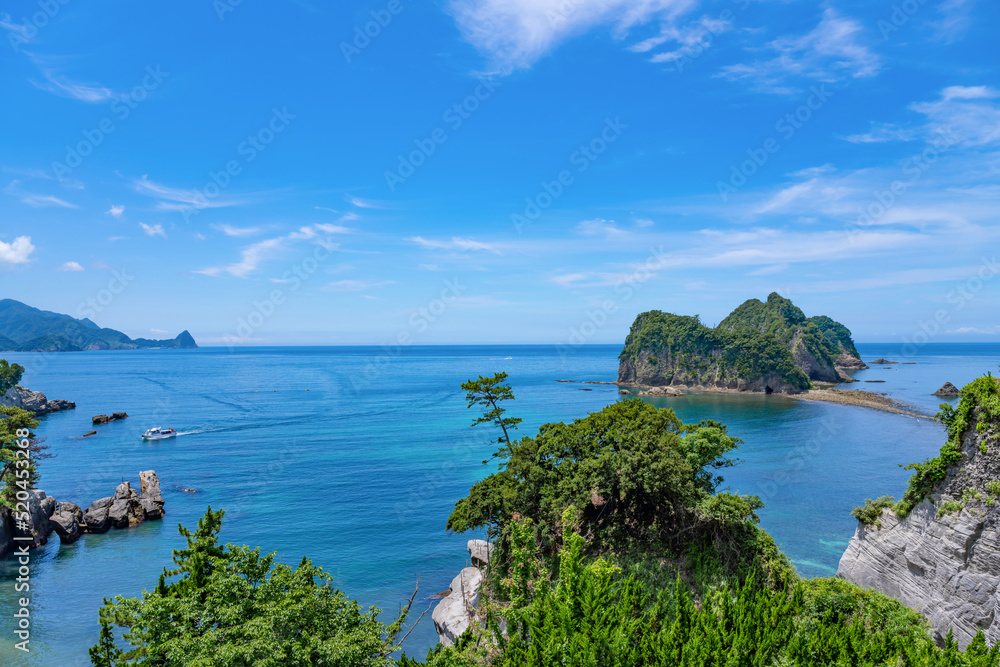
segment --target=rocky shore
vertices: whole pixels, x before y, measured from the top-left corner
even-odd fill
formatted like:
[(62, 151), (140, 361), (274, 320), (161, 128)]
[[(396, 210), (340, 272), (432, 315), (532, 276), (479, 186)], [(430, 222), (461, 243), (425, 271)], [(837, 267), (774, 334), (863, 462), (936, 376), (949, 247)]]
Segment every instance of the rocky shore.
[(793, 399), (829, 402), (867, 408), (895, 414), (901, 414), (924, 419), (936, 419), (932, 416), (922, 412), (917, 408), (904, 402), (891, 398), (888, 394), (857, 390), (819, 389), (791, 396)]
[(45, 394), (31, 391), (20, 386), (16, 386), (7, 391), (0, 399), (0, 407), (17, 407), (33, 413), (38, 416), (76, 408), (76, 403), (63, 400), (48, 400)]
[(493, 547), (485, 540), (470, 540), (467, 544), (471, 565), (463, 569), (453, 580), (449, 589), (432, 613), (432, 619), (441, 643), (446, 646), (452, 646), (471, 624), (476, 623), (479, 600), (479, 588), (483, 580), (483, 569), (488, 565)]
[(5, 555), (17, 545), (27, 544), (30, 550), (47, 544), (50, 533), (55, 532), (63, 544), (70, 544), (78, 540), (85, 533), (97, 534), (106, 532), (112, 528), (127, 528), (148, 521), (161, 519), (165, 515), (163, 498), (158, 477), (152, 470), (140, 472), (140, 492), (133, 489), (127, 480), (117, 487), (113, 496), (94, 501), (85, 512), (75, 503), (57, 501), (41, 490), (31, 490), (24, 507), (14, 514), (8, 508), (0, 508), (0, 556)]

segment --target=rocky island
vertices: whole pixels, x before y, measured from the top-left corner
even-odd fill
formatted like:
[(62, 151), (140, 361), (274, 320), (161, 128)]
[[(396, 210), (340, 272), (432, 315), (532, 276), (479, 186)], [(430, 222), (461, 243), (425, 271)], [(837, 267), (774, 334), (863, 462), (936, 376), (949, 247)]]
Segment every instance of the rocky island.
[(1000, 641), (1000, 380), (988, 375), (963, 388), (958, 408), (943, 406), (941, 418), (948, 428), (948, 440), (938, 457), (908, 467), (916, 471), (903, 498), (897, 503), (890, 496), (868, 501), (852, 513), (859, 521), (855, 535), (839, 563), (838, 576), (853, 583), (883, 592), (927, 617), (940, 644), (951, 630), (959, 646), (966, 647), (981, 629), (990, 646)]
[(132, 339), (123, 333), (112, 329), (102, 328), (87, 318), (77, 319), (70, 316), (37, 309), (12, 299), (2, 299), (0, 303), (0, 351), (39, 352), (51, 352), (97, 350), (148, 349), (191, 349), (199, 347), (189, 332), (184, 331), (175, 338), (167, 340)]
[(661, 387), (690, 387), (771, 393), (797, 394), (810, 388), (812, 381), (833, 383), (854, 381), (841, 369), (862, 369), (868, 366), (861, 360), (848, 328), (826, 316), (806, 318), (805, 314), (788, 299), (773, 292), (764, 303), (754, 298), (742, 304), (713, 329), (703, 325), (697, 316), (685, 316), (655, 311), (640, 314), (631, 329), (620, 357), (619, 384)]

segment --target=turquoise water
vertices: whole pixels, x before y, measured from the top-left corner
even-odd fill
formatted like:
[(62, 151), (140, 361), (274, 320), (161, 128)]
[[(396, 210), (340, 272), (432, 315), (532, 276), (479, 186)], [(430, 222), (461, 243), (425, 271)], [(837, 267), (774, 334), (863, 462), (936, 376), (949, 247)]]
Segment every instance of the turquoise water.
[[(93, 352), (52, 355), (10, 353), (4, 356), (29, 368), (23, 384), (50, 397), (77, 401), (77, 410), (45, 417), (38, 431), (57, 456), (43, 463), (41, 487), (55, 498), (83, 505), (110, 494), (122, 478), (137, 482), (140, 469), (158, 472), (167, 504), (165, 520), (60, 546), (57, 538), (32, 555), (32, 651), (27, 657), (13, 649), (14, 561), (0, 562), (0, 663), (7, 665), (87, 665), (87, 648), (97, 640), (97, 609), (105, 596), (137, 594), (151, 587), (181, 541), (176, 524), (193, 525), (209, 505), (227, 510), (222, 539), (278, 552), (281, 560), (294, 566), (305, 554), (327, 569), (349, 595), (394, 614), (420, 577), (422, 597), (444, 590), (466, 560), (464, 535), (448, 535), (443, 527), (453, 503), (490, 470), (480, 464), (491, 452), (487, 433), (467, 428), (472, 418), (458, 384), (479, 374), (508, 371), (517, 397), (510, 414), (524, 418), (521, 434), (531, 433), (543, 422), (576, 419), (618, 400), (617, 387), (555, 383), (559, 380), (615, 380), (620, 346), (590, 346), (563, 358), (552, 346), (508, 347), (316, 348), (205, 349), (186, 351)], [(653, 401), (676, 409), (685, 422), (714, 417), (743, 439), (740, 466), (726, 471), (726, 487), (763, 497), (762, 522), (806, 576), (831, 575), (855, 527), (849, 509), (867, 496), (901, 493), (908, 475), (897, 466), (933, 455), (943, 442), (943, 428), (933, 422), (850, 407), (763, 396), (703, 395)], [(997, 366), (1000, 345), (926, 345), (908, 359), (918, 364), (858, 372), (858, 379), (885, 379), (885, 384), (852, 385), (891, 393), (931, 411), (941, 402), (930, 394), (947, 380), (959, 386)], [(428, 616), (407, 642), (407, 651), (422, 656), (437, 639)], [(83, 440), (93, 414), (128, 411), (130, 419), (100, 427), (99, 435)], [(151, 426), (173, 427), (186, 434), (174, 440), (144, 444), (137, 436)], [(897, 346), (859, 345), (865, 359), (902, 357)]]

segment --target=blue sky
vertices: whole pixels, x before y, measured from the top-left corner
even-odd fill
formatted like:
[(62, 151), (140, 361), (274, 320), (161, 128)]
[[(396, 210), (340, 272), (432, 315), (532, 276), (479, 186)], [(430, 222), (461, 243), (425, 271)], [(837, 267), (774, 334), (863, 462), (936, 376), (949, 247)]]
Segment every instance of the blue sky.
[(168, 337), (186, 328), (203, 344), (620, 343), (637, 313), (653, 308), (700, 316), (713, 325), (744, 300), (778, 290), (811, 314), (827, 314), (849, 325), (859, 341), (1000, 341), (998, 244), (1000, 201), (1000, 81), (997, 73), (1000, 6), (985, 0), (858, 2), (646, 0), (380, 0), (327, 5), (311, 0), (148, 3), (15, 0), (0, 11), (0, 123), (0, 296), (94, 320), (134, 336)]

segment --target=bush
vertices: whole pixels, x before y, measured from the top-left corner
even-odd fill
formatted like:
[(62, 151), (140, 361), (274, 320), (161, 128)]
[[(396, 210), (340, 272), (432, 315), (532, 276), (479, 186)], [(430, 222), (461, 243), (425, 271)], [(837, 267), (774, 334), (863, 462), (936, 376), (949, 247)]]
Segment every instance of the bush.
[(884, 509), (894, 507), (896, 503), (895, 499), (890, 496), (882, 496), (874, 500), (866, 498), (864, 506), (853, 508), (851, 515), (864, 525), (875, 525), (881, 529), (880, 518)]

